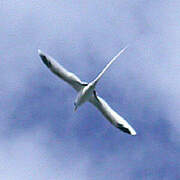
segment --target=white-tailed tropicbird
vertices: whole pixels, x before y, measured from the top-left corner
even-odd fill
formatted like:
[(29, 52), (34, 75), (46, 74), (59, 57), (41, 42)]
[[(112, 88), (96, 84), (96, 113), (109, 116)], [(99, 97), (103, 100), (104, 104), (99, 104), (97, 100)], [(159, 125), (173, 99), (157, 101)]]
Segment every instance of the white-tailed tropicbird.
[(75, 110), (81, 105), (87, 101), (88, 101), (94, 105), (98, 109), (99, 109), (102, 114), (116, 127), (120, 129), (124, 132), (128, 133), (132, 135), (136, 135), (136, 133), (134, 129), (130, 126), (126, 120), (125, 120), (112, 109), (101, 97), (97, 96), (95, 89), (96, 85), (102, 76), (105, 72), (110, 66), (120, 55), (122, 53), (128, 48), (126, 47), (120, 51), (105, 67), (97, 77), (93, 81), (89, 83), (83, 82), (74, 74), (73, 73), (68, 71), (51, 57), (47, 55), (40, 50), (38, 50), (38, 52), (41, 58), (44, 63), (52, 72), (72, 86), (78, 93), (74, 103), (75, 107), (74, 111)]

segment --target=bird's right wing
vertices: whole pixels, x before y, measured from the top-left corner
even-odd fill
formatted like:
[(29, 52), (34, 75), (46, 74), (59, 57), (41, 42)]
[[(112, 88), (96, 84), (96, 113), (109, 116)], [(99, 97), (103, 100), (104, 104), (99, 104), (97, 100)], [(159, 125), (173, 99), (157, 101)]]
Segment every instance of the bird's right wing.
[(125, 120), (112, 109), (101, 97), (94, 95), (94, 97), (93, 95), (89, 101), (94, 105), (95, 105), (98, 110), (100, 110), (101, 113), (116, 127), (120, 129), (124, 132), (132, 135), (136, 135), (136, 133), (134, 129), (130, 126), (126, 120)]
[(43, 62), (52, 72), (65, 81), (73, 87), (76, 91), (80, 91), (86, 84), (87, 86), (87, 83), (82, 82), (76, 75), (71, 72), (68, 71), (62, 66), (51, 57), (45, 54), (40, 50), (38, 50), (38, 52)]

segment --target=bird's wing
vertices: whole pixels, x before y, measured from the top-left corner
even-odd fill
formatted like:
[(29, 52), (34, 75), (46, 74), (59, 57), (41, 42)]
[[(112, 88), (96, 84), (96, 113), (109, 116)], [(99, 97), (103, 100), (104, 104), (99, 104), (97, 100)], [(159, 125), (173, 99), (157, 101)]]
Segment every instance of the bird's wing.
[(125, 120), (112, 109), (107, 103), (105, 103), (107, 102), (100, 97), (95, 95), (93, 96), (92, 96), (90, 100), (89, 100), (92, 104), (96, 106), (97, 110), (98, 108), (102, 114), (116, 127), (120, 129), (124, 132), (132, 135), (136, 135), (136, 133), (134, 129), (130, 126), (126, 120)]
[(127, 46), (120, 51), (119, 52), (117, 55), (113, 57), (113, 58), (105, 67), (93, 81), (93, 82), (96, 86), (97, 83), (105, 72), (116, 59), (129, 47)]
[(38, 52), (43, 62), (52, 72), (65, 81), (71, 85), (76, 91), (80, 91), (83, 86), (87, 85), (87, 83), (82, 82), (76, 75), (71, 72), (68, 71), (62, 66), (51, 57), (45, 54), (40, 50), (38, 50)]

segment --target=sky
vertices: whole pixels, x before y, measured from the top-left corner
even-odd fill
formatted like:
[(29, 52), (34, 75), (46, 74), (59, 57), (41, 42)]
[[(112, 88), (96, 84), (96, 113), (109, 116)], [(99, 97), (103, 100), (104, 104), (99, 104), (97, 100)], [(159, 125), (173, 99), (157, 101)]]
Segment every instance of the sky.
[[(179, 1), (159, 0), (154, 1), (136, 0), (124, 0), (118, 1), (106, 0), (102, 1), (80, 0), (53, 1), (43, 0), (36, 1), (0, 0), (0, 87), (0, 179), (12, 180), (52, 180), (90, 180), (94, 179), (101, 180), (123, 179), (132, 180), (140, 179), (151, 180), (173, 180), (180, 179), (180, 101), (180, 53), (179, 49), (180, 45), (180, 13), (179, 9), (180, 5)], [(73, 72), (82, 80), (88, 82), (94, 79), (116, 53), (127, 45), (131, 45), (107, 71), (97, 86), (97, 93), (107, 101), (111, 107), (127, 120), (137, 132), (137, 136), (131, 136), (120, 131), (111, 125), (91, 104), (87, 103), (80, 107), (77, 112), (73, 112), (73, 103), (77, 93), (67, 84), (51, 73), (40, 60), (36, 50), (40, 49), (54, 58), (67, 69)]]

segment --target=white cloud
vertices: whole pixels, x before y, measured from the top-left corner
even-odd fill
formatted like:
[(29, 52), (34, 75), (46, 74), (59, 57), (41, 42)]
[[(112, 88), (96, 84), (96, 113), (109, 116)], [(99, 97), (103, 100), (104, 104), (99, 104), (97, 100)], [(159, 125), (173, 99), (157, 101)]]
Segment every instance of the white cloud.
[[(114, 177), (128, 177), (129, 173), (126, 169), (134, 170), (132, 176), (135, 177), (139, 170), (143, 170), (143, 162), (148, 161), (147, 168), (152, 165), (159, 170), (162, 160), (167, 168), (169, 161), (167, 147), (171, 146), (168, 138), (170, 134), (174, 144), (178, 141), (177, 136), (180, 131), (179, 116), (179, 99), (180, 95), (179, 72), (179, 16), (176, 4), (180, 1), (153, 1), (149, 2), (143, 1), (103, 1), (79, 1), (75, 3), (71, 0), (67, 1), (15, 1), (5, 0), (1, 6), (0, 16), (5, 20), (0, 22), (1, 41), (0, 45), (1, 53), (0, 69), (1, 73), (0, 80), (0, 106), (2, 111), (0, 115), (0, 134), (1, 138), (0, 149), (0, 179), (88, 179), (95, 172), (100, 172), (97, 177), (111, 179), (107, 167), (114, 173)], [(76, 114), (71, 114), (71, 102), (75, 94), (69, 87), (49, 73), (41, 62), (36, 49), (41, 49), (60, 61), (68, 69), (74, 72), (85, 80), (91, 80), (104, 66), (112, 56), (116, 54), (119, 49), (129, 42), (133, 42), (131, 47), (107, 73), (97, 88), (99, 94), (104, 96), (110, 105), (127, 117), (135, 125), (138, 135), (133, 141), (137, 142), (130, 147), (137, 146), (133, 151), (128, 150), (131, 139), (115, 130), (108, 123), (100, 124), (106, 120), (93, 109), (89, 111), (86, 105)], [(17, 131), (12, 138), (8, 136), (9, 127), (13, 124), (11, 130)], [(161, 117), (161, 123), (168, 125), (168, 132), (163, 132), (166, 128), (157, 123)], [(158, 146), (165, 140), (160, 135), (166, 135), (167, 146)], [(48, 122), (52, 129), (47, 130), (42, 124)], [(165, 154), (156, 164), (152, 163), (163, 153)], [(140, 164), (137, 168), (135, 163), (130, 167), (128, 160)], [(114, 153), (111, 147), (107, 150), (108, 146), (106, 142), (113, 145)], [(108, 156), (97, 156), (106, 151)], [(102, 163), (96, 166), (96, 159)], [(118, 143), (122, 143), (123, 148), (119, 147)], [(120, 164), (114, 166), (118, 159)], [(173, 171), (168, 175), (173, 177)], [(156, 125), (158, 132), (153, 129)], [(92, 130), (88, 127), (91, 123)], [(155, 178), (158, 173), (153, 173)], [(100, 143), (103, 148), (98, 147)], [(59, 106), (63, 102), (63, 107)], [(78, 132), (80, 127), (82, 132)], [(50, 108), (51, 112), (47, 113)], [(72, 137), (67, 139), (66, 136)], [(155, 153), (152, 148), (156, 149)]]
[[(86, 179), (88, 169), (89, 159), (82, 154), (80, 159), (77, 161), (75, 161), (76, 157), (80, 155), (75, 153), (70, 155), (71, 158), (67, 157), (66, 152), (62, 150), (64, 146), (66, 146), (65, 142), (59, 142), (59, 146), (57, 148), (58, 153), (59, 157), (55, 157), (50, 151), (51, 147), (48, 147), (48, 142), (53, 139), (48, 131), (42, 128), (42, 125), (41, 127), (34, 129), (29, 132), (24, 133), (16, 137), (7, 138), (1, 137), (1, 141), (0, 146), (1, 146), (0, 155), (0, 179), (13, 180), (17, 180), (21, 179), (28, 180), (40, 180), (59, 179), (63, 180), (70, 179), (75, 180), (77, 179), (82, 180)], [(54, 146), (51, 142), (50, 145)]]

